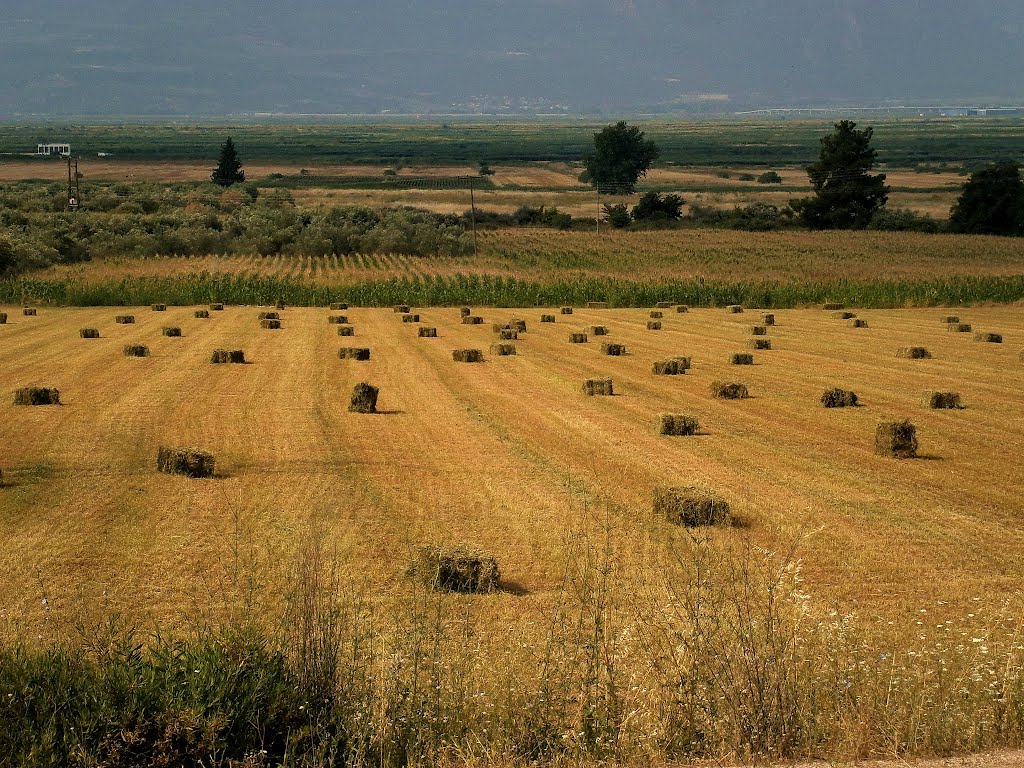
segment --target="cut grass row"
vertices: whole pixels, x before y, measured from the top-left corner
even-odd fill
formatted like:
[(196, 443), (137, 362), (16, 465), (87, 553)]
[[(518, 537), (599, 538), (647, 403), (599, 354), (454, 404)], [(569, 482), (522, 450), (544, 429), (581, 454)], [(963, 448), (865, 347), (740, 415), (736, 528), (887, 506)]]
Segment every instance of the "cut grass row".
[(265, 304), (281, 300), (296, 306), (324, 306), (333, 302), (346, 302), (358, 306), (377, 307), (406, 302), (420, 307), (466, 305), (519, 307), (577, 305), (590, 301), (604, 301), (615, 307), (642, 307), (665, 301), (703, 307), (725, 306), (733, 304), (767, 308), (791, 308), (835, 301), (866, 308), (884, 308), (971, 305), (985, 303), (1013, 303), (1024, 299), (1024, 275), (958, 276), (919, 280), (825, 280), (802, 282), (764, 280), (736, 281), (707, 281), (699, 278), (634, 281), (614, 278), (584, 277), (546, 282), (491, 275), (456, 274), (452, 276), (415, 275), (349, 283), (323, 284), (297, 277), (267, 275), (202, 273), (185, 276), (130, 277), (89, 283), (70, 279), (25, 279), (0, 281), (0, 303), (15, 304), (24, 302), (64, 306), (133, 306), (163, 303), (178, 305), (204, 304), (216, 301), (232, 304)]

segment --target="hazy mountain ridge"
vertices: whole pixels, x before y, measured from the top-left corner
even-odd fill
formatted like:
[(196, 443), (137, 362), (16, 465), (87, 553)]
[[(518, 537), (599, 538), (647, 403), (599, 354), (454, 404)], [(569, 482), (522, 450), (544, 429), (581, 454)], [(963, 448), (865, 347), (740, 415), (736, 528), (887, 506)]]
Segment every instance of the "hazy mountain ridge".
[(712, 10), (696, 0), (518, 0), (452, 0), (427, 6), (411, 2), (339, 3), (329, 9), (309, 0), (290, 4), (225, 2), (216, 7), (192, 1), (168, 5), (98, 0), (87, 7), (46, 0), (33, 4), (14, 0), (13, 7), (0, 12), (0, 118), (23, 114), (229, 114), (243, 112), (279, 112), (626, 111), (779, 104), (811, 99), (971, 99), (991, 102), (1024, 100), (1024, 5), (1004, 0), (968, 0), (962, 3), (913, 1), (865, 10), (866, 2), (794, 0), (782, 11), (775, 2), (719, 3)]

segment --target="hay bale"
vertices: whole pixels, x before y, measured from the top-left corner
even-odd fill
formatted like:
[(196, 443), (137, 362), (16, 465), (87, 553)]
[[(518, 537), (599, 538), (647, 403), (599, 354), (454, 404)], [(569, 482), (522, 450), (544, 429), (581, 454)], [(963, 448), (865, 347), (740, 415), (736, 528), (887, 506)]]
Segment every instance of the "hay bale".
[(1003, 339), (1002, 335), (998, 333), (986, 332), (979, 332), (974, 334), (974, 341), (992, 343), (1002, 343)]
[(219, 302), (215, 303), (209, 304), (209, 309), (213, 311), (224, 311), (224, 304)]
[(277, 319), (265, 319), (260, 321), (260, 327), (264, 329), (282, 329), (281, 321)]
[(182, 337), (181, 327), (162, 327), (162, 334), (167, 337)]
[(128, 344), (123, 349), (123, 355), (130, 357), (148, 357), (150, 354), (150, 350), (146, 345), (138, 344)]
[(347, 315), (332, 315), (328, 317), (328, 324), (341, 325), (348, 324), (349, 322)]
[(258, 313), (258, 320), (279, 320), (280, 316), (278, 312), (274, 311), (262, 311)]
[(350, 326), (339, 326), (337, 329), (337, 335), (344, 337), (350, 337), (355, 335), (354, 331), (354, 327)]
[(482, 316), (476, 316), (470, 315), (468, 316), (463, 316), (461, 320), (462, 324), (474, 325), (478, 325), (484, 322)]
[(207, 319), (210, 317), (209, 310), (202, 309), (194, 311), (194, 318), (201, 319)]
[(689, 310), (688, 306), (684, 305), (680, 305), (676, 307), (676, 312), (679, 313), (687, 313)]
[(602, 301), (588, 301), (586, 305), (588, 309), (609, 309), (609, 303)]
[(925, 347), (913, 346), (911, 347), (902, 347), (897, 352), (897, 358), (914, 359), (929, 359), (933, 356)]
[(686, 371), (691, 367), (691, 361), (689, 357), (677, 356), (654, 362), (652, 366), (652, 372), (656, 375), (684, 375)]
[(284, 310), (286, 306), (284, 302), (280, 300), (276, 302), (276, 309), (279, 310)]
[(598, 326), (590, 326), (589, 331), (590, 335), (600, 336), (607, 335), (608, 331), (607, 327), (603, 326)]
[(959, 324), (960, 320), (959, 316), (951, 315), (941, 316), (941, 322), (947, 324)]
[(848, 311), (840, 311), (838, 312), (834, 312), (831, 316), (835, 319), (847, 320), (852, 319), (856, 317), (856, 313)]
[(946, 326), (948, 332), (963, 333), (968, 333), (972, 332), (972, 325), (967, 323), (951, 323)]
[(452, 352), (454, 362), (475, 363), (483, 362), (483, 358), (482, 351), (478, 349), (457, 349)]
[(649, 312), (649, 317), (652, 319), (663, 319), (663, 312), (653, 310)]
[(358, 413), (377, 413), (376, 405), (379, 393), (379, 389), (365, 382), (361, 382), (355, 385), (352, 393), (348, 411)]
[(733, 305), (728, 305), (726, 308), (729, 313), (741, 313), (745, 310), (742, 305), (735, 304)]
[(655, 320), (648, 320), (646, 326), (648, 330), (662, 330), (662, 322)]
[(671, 307), (673, 303), (666, 301), (660, 301), (655, 303), (655, 309), (666, 309)]
[(868, 328), (868, 321), (860, 318), (850, 319), (848, 325), (853, 328)]
[(566, 306), (560, 308), (560, 314), (565, 315), (572, 315), (574, 312), (574, 308)]
[(133, 315), (119, 315), (114, 317), (117, 324), (135, 324), (135, 319)]
[(586, 379), (583, 384), (583, 391), (586, 396), (613, 396), (614, 392), (613, 383), (611, 379)]
[(506, 330), (512, 330), (512, 327), (510, 323), (492, 323), (492, 331), (496, 333), (500, 333)]
[(36, 406), (43, 405), (60, 405), (59, 390), (55, 388), (37, 387), (25, 387), (17, 389), (14, 393), (14, 405)]
[(370, 359), (370, 349), (361, 347), (341, 347), (339, 350), (338, 355), (340, 359), (350, 359), (360, 361), (366, 361)]
[(86, 339), (93, 339), (100, 338), (100, 334), (98, 329), (92, 328), (82, 328), (79, 333), (81, 338)]
[(960, 394), (956, 392), (945, 392), (931, 391), (925, 393), (924, 398), (925, 407), (932, 409), (962, 409), (963, 407)]
[(770, 339), (762, 338), (753, 338), (749, 340), (749, 346), (756, 350), (772, 350), (772, 342)]
[(192, 478), (207, 478), (214, 476), (215, 466), (215, 460), (212, 454), (193, 448), (174, 448), (161, 445), (158, 450), (157, 463), (157, 470), (162, 473), (183, 475)]
[(437, 327), (429, 327), (421, 326), (418, 330), (418, 337), (425, 338), (432, 338), (437, 337)]
[(23, 316), (37, 316), (37, 308), (25, 307), (23, 310)]
[(433, 546), (420, 549), (415, 560), (410, 568), (410, 572), (433, 590), (445, 592), (469, 593), (488, 593), (498, 589), (500, 585), (500, 572), (496, 559), (489, 555), (462, 547), (447, 547)]
[(754, 365), (754, 358), (752, 354), (744, 352), (742, 353), (733, 353), (730, 358), (730, 363), (734, 365)]
[(622, 356), (628, 353), (624, 344), (603, 342), (601, 345), (601, 352), (606, 355), (613, 356)]
[(460, 308), (460, 317), (466, 317), (471, 315), (472, 311), (470, 307), (466, 306)]
[(514, 344), (500, 343), (490, 345), (490, 352), (492, 355), (503, 356), (513, 356), (517, 354), (516, 347)]
[(767, 327), (762, 325), (755, 325), (751, 327), (751, 334), (755, 336), (763, 336), (767, 334)]
[(213, 352), (211, 358), (211, 364), (245, 364), (244, 352), (241, 350), (222, 350), (218, 349)]
[(730, 507), (726, 501), (707, 489), (694, 486), (674, 487), (659, 486), (654, 489), (653, 500), (653, 510), (656, 515), (663, 516), (668, 522), (686, 527), (698, 527), (729, 524), (731, 518)]
[(570, 333), (568, 338), (569, 342), (574, 344), (579, 343), (588, 343), (588, 337), (586, 333), (572, 332), (574, 333)]
[(166, 305), (164, 304), (153, 304), (151, 307), (152, 311), (166, 311)]
[(329, 304), (329, 308), (331, 311), (348, 310), (348, 304), (341, 302), (333, 302)]
[(840, 310), (844, 309), (844, 304), (840, 303), (826, 303), (821, 307), (825, 311), (831, 311)]
[(763, 313), (762, 316), (762, 324), (765, 326), (775, 326), (775, 315), (772, 313)]
[(527, 325), (526, 320), (514, 319), (510, 321), (510, 327), (520, 333), (527, 332)]
[(410, 306), (403, 304), (393, 306), (393, 311), (396, 313), (410, 313)]
[(502, 340), (518, 340), (518, 332), (510, 328), (506, 328), (499, 331), (499, 338)]
[(7, 317), (8, 317), (6, 313), (0, 312), (0, 324), (6, 324), (7, 322)]
[(744, 399), (750, 397), (748, 388), (744, 384), (738, 383), (730, 383), (715, 381), (710, 386), (711, 392), (713, 397), (719, 399)]
[(556, 320), (555, 315), (551, 314), (542, 314), (540, 317), (540, 323), (554, 323)]
[(858, 405), (858, 396), (852, 391), (846, 390), (839, 388), (833, 388), (823, 392), (820, 399), (821, 404), (826, 408), (855, 407)]
[(691, 436), (697, 434), (699, 427), (699, 422), (696, 418), (685, 415), (677, 414), (662, 414), (660, 417), (660, 430), (659, 434), (669, 436)]
[(402, 315), (401, 319), (403, 323), (420, 323), (420, 314), (415, 314), (407, 313)]
[(916, 435), (916, 428), (907, 420), (896, 422), (882, 422), (877, 425), (875, 437), (875, 453), (882, 456), (897, 458), (913, 458), (917, 456), (918, 442)]

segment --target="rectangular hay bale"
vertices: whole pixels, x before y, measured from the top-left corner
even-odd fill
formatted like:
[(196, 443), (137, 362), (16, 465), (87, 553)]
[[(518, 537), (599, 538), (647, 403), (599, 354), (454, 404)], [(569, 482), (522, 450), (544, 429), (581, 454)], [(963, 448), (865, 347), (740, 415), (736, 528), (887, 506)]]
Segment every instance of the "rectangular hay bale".
[(377, 413), (376, 405), (379, 395), (379, 389), (376, 387), (365, 382), (361, 382), (356, 384), (353, 390), (348, 408), (348, 412), (361, 413)]
[(132, 315), (119, 315), (115, 317), (115, 323), (120, 324), (135, 324), (135, 317)]
[(421, 326), (418, 330), (418, 337), (423, 338), (432, 338), (437, 337), (437, 327), (431, 327)]
[(858, 404), (858, 396), (852, 391), (839, 388), (833, 388), (823, 392), (820, 399), (821, 404), (826, 408), (856, 407)]
[(498, 356), (513, 356), (517, 354), (516, 347), (514, 344), (500, 343), (490, 345), (490, 354)]
[(896, 422), (882, 422), (877, 425), (875, 437), (875, 453), (882, 456), (897, 458), (913, 458), (917, 456), (918, 442), (916, 435), (916, 428), (907, 420)]
[(719, 399), (742, 399), (749, 398), (749, 390), (744, 384), (715, 381), (710, 385), (711, 392), (713, 397)]
[(974, 340), (979, 342), (996, 343), (1002, 343), (1003, 339), (1002, 335), (998, 333), (988, 332), (978, 332), (974, 334)]
[(55, 388), (41, 387), (25, 387), (17, 389), (14, 393), (14, 405), (23, 406), (60, 405), (60, 399), (59, 390)]
[(340, 347), (338, 354), (339, 359), (350, 359), (360, 361), (365, 361), (370, 359), (370, 349), (361, 347)]
[(472, 363), (478, 363), (483, 362), (483, 355), (481, 350), (477, 349), (458, 349), (452, 351), (453, 361), (457, 362)]
[(471, 315), (469, 316), (463, 316), (461, 320), (462, 324), (477, 325), (484, 323), (482, 316), (475, 316)]
[(601, 345), (601, 352), (606, 355), (613, 356), (622, 356), (628, 353), (624, 344), (603, 342)]
[(733, 353), (730, 358), (730, 363), (734, 365), (754, 365), (754, 356), (750, 353), (742, 352), (744, 353)]
[(281, 321), (277, 319), (264, 319), (260, 321), (260, 327), (264, 329), (282, 329)]
[(694, 486), (672, 487), (659, 486), (654, 489), (652, 506), (655, 514), (664, 518), (670, 523), (687, 527), (699, 527), (729, 524), (731, 517), (730, 505), (725, 500), (707, 489)]
[(573, 307), (560, 307), (560, 314), (565, 315), (573, 315), (574, 311)]
[(614, 389), (612, 379), (586, 379), (583, 384), (583, 392), (588, 396), (614, 396)]
[(911, 359), (929, 359), (933, 356), (926, 348), (917, 346), (899, 348), (896, 355), (898, 358)]
[(573, 332), (575, 333), (570, 333), (568, 338), (569, 342), (574, 344), (581, 343), (588, 343), (588, 337), (586, 333)]
[(204, 309), (194, 310), (194, 318), (199, 319), (206, 319), (210, 318), (210, 314), (209, 310)]
[(656, 375), (684, 375), (686, 371), (691, 368), (691, 360), (689, 357), (677, 356), (654, 362), (652, 366), (652, 372)]
[(647, 330), (662, 330), (662, 322), (657, 320), (648, 320), (646, 326)]
[(699, 420), (690, 416), (678, 414), (662, 414), (660, 418), (660, 429), (659, 434), (669, 436), (691, 436), (697, 434), (699, 427)]
[(963, 409), (960, 393), (954, 392), (947, 392), (931, 391), (924, 394), (924, 402), (926, 407), (932, 409)]
[(348, 324), (349, 322), (347, 315), (332, 315), (328, 317), (328, 324), (341, 325)]
[(79, 333), (81, 338), (86, 339), (93, 339), (100, 338), (100, 334), (98, 329), (92, 328), (82, 328)]
[(182, 475), (192, 478), (208, 478), (213, 476), (215, 471), (215, 459), (211, 453), (193, 448), (174, 448), (166, 446), (159, 446), (157, 460), (157, 470), (163, 473)]

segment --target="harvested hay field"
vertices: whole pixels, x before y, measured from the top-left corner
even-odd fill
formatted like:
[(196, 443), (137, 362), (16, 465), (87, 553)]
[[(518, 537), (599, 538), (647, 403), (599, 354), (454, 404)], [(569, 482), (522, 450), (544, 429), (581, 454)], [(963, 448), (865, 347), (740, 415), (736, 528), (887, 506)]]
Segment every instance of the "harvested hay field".
[[(892, 618), (911, 610), (972, 610), (975, 596), (992, 606), (1024, 589), (1024, 488), (1014, 453), (992, 448), (1024, 444), (1024, 368), (1018, 358), (1024, 321), (1016, 307), (972, 307), (971, 322), (1003, 331), (1012, 344), (975, 344), (945, 330), (936, 310), (855, 310), (871, 321), (871, 334), (856, 333), (820, 310), (776, 310), (775, 350), (741, 373), (753, 398), (736, 403), (711, 397), (710, 385), (737, 375), (728, 357), (749, 336), (750, 320), (718, 309), (693, 308), (661, 334), (646, 332), (649, 309), (575, 309), (576, 327), (602, 326), (632, 354), (612, 361), (590, 344), (569, 344), (562, 324), (536, 324), (516, 342), (520, 357), (489, 365), (453, 364), (451, 350), (483, 348), (482, 329), (461, 324), (457, 308), (428, 315), (444, 344), (425, 343), (387, 309), (346, 309), (372, 359), (340, 363), (336, 327), (325, 322), (322, 308), (290, 308), (287, 334), (260, 331), (252, 307), (226, 306), (213, 321), (194, 319), (195, 307), (169, 306), (162, 314), (127, 306), (137, 323), (116, 326), (111, 308), (46, 309), (30, 322), (21, 322), (19, 306), (0, 308), (20, 322), (0, 326), (0, 381), (9, 393), (0, 404), (0, 443), (7, 487), (3, 490), (0, 611), (43, 633), (73, 605), (107, 596), (126, 615), (179, 623), (191, 602), (210, 594), (204, 579), (227, 577), (237, 525), (290, 553), (311, 525), (346, 554), (345, 578), (365, 581), (382, 597), (402, 592), (412, 548), (432, 544), (439, 529), (469, 547), (490, 549), (504, 576), (530, 593), (530, 605), (551, 606), (559, 593), (566, 537), (592, 520), (578, 502), (580, 493), (612, 502), (624, 559), (641, 569), (653, 488), (708, 483), (752, 523), (743, 533), (754, 545), (778, 551), (800, 537), (805, 587), (823, 599)], [(225, 475), (216, 482), (185, 483), (155, 472), (152, 460), (161, 444), (204, 447)], [(874, 455), (875, 425), (911, 416), (926, 460), (896, 462)], [(387, 410), (372, 419), (346, 413), (356, 383), (367, 380), (387, 394)], [(507, 604), (501, 592), (480, 609), (509, 631), (537, 618), (527, 603)], [(700, 439), (667, 439), (654, 427), (661, 415), (681, 412), (700, 422)], [(15, 407), (12, 392), (41, 383), (60, 390), (61, 408)], [(971, 408), (954, 411), (922, 408), (923, 391), (955, 390)], [(859, 395), (860, 408), (822, 408), (821, 394), (838, 383)], [(685, 376), (656, 375), (653, 364), (686, 354), (692, 360)], [(584, 397), (580, 384), (612, 375), (616, 397)], [(896, 348), (924, 343), (935, 357), (912, 365), (893, 356)], [(211, 351), (242, 349), (255, 365), (211, 365)], [(126, 343), (151, 347), (153, 357), (135, 362), (120, 355)], [(84, 344), (77, 338), (80, 327), (98, 327), (102, 338)], [(163, 338), (163, 326), (182, 327), (182, 338)]]

